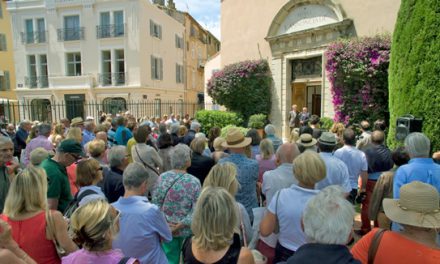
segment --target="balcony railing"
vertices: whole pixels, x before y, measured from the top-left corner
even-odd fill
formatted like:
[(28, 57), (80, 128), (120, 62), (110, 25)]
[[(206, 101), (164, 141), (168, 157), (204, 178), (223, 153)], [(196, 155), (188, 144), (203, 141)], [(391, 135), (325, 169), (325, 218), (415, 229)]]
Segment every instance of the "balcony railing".
[(25, 86), (28, 88), (46, 88), (49, 86), (48, 77), (49, 76), (27, 76), (29, 77), (25, 77)]
[(76, 28), (67, 28), (59, 29), (57, 30), (58, 36), (58, 41), (69, 41), (80, 40), (84, 40), (84, 27), (80, 27)]
[(113, 24), (111, 25), (100, 25), (96, 26), (97, 34), (97, 38), (104, 38), (123, 37), (125, 34), (125, 24)]
[(127, 73), (125, 72), (120, 72), (118, 73), (105, 73), (99, 74), (99, 84), (102, 86), (109, 86), (113, 85), (115, 86), (122, 85), (126, 84), (127, 80)]
[(46, 40), (47, 31), (37, 31), (35, 32), (21, 32), (21, 40), (23, 44), (42, 43), (46, 43), (47, 39)]

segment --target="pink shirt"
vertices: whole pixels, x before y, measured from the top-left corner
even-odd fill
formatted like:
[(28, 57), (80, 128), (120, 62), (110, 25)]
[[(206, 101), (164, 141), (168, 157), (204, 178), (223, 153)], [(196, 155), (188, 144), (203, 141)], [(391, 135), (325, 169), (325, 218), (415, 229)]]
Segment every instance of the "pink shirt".
[(33, 139), (28, 143), (26, 147), (26, 151), (24, 161), (22, 161), (26, 166), (29, 164), (30, 160), (30, 153), (35, 149), (39, 147), (43, 147), (45, 149), (50, 152), (54, 152), (53, 151), (54, 148), (52, 142), (46, 137), (41, 135)]
[(259, 167), (259, 171), (258, 182), (262, 182), (264, 172), (268, 171), (273, 170), (277, 167), (276, 164), (276, 157), (274, 153), (271, 158), (266, 160), (267, 159), (263, 159), (262, 155), (258, 154), (257, 156), (256, 154), (256, 160), (258, 161)]
[[(62, 264), (78, 264), (89, 263), (112, 264), (118, 264), (120, 260), (125, 256), (120, 249), (114, 249), (103, 252), (91, 252), (84, 249), (80, 249), (72, 253), (67, 256), (62, 258)], [(137, 260), (134, 258), (130, 258), (127, 262), (127, 264), (132, 264)]]

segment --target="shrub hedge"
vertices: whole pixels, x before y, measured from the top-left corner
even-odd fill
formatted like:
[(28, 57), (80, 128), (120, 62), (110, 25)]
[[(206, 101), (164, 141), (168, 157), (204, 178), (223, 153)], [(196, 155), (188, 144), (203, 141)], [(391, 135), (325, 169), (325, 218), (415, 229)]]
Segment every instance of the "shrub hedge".
[(243, 121), (240, 115), (236, 113), (232, 112), (219, 111), (215, 110), (201, 110), (196, 113), (195, 117), (201, 125), (201, 129), (207, 136), (209, 131), (212, 127), (218, 127), (222, 128), (228, 125), (237, 125), (235, 126), (241, 125)]
[(393, 147), (397, 145), (395, 138), (395, 125), (397, 117), (406, 114), (411, 114), (424, 119), (423, 126), (423, 131), (431, 140), (433, 149), (440, 150), (440, 110), (439, 112), (440, 98), (439, 90), (440, 82), (440, 36), (439, 32), (440, 24), (440, 5), (438, 0), (402, 0), (393, 37), (391, 63), (390, 62), (389, 89), (390, 99), (389, 103), (390, 115), (390, 127), (387, 141), (389, 145)]

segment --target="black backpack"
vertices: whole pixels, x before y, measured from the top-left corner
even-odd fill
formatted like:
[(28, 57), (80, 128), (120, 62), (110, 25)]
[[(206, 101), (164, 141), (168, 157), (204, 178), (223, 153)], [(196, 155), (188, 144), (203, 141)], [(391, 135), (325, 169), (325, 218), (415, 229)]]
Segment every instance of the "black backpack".
[(76, 193), (73, 199), (68, 205), (64, 211), (64, 217), (65, 217), (69, 219), (73, 213), (79, 206), (80, 201), (85, 197), (92, 194), (96, 194), (98, 193), (92, 190), (86, 190), (80, 194), (78, 197), (79, 191)]

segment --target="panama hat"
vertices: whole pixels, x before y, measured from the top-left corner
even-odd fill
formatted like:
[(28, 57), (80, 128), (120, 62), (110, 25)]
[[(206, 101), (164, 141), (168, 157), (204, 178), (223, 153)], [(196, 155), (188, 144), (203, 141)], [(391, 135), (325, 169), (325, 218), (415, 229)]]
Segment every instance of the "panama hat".
[(83, 117), (76, 117), (74, 118), (73, 118), (71, 122), (71, 126), (79, 125), (84, 123), (84, 122), (82, 118)]
[(312, 137), (312, 135), (305, 133), (300, 135), (300, 139), (297, 140), (297, 143), (300, 144), (305, 147), (308, 147), (316, 145), (317, 141), (317, 140)]
[(248, 146), (251, 142), (253, 140), (249, 137), (244, 137), (243, 133), (237, 128), (231, 128), (228, 132), (226, 138), (226, 142), (223, 142), (222, 145), (225, 148), (240, 148)]
[(330, 132), (323, 132), (318, 140), (318, 141), (320, 144), (329, 145), (331, 146), (336, 145), (337, 141), (336, 142), (336, 138), (334, 134)]
[(419, 181), (415, 181), (405, 185), (400, 188), (400, 199), (397, 200), (393, 199), (384, 199), (383, 205), (386, 216), (395, 222), (418, 227), (431, 228), (440, 228), (440, 220), (439, 193), (436, 188), (431, 185)]

